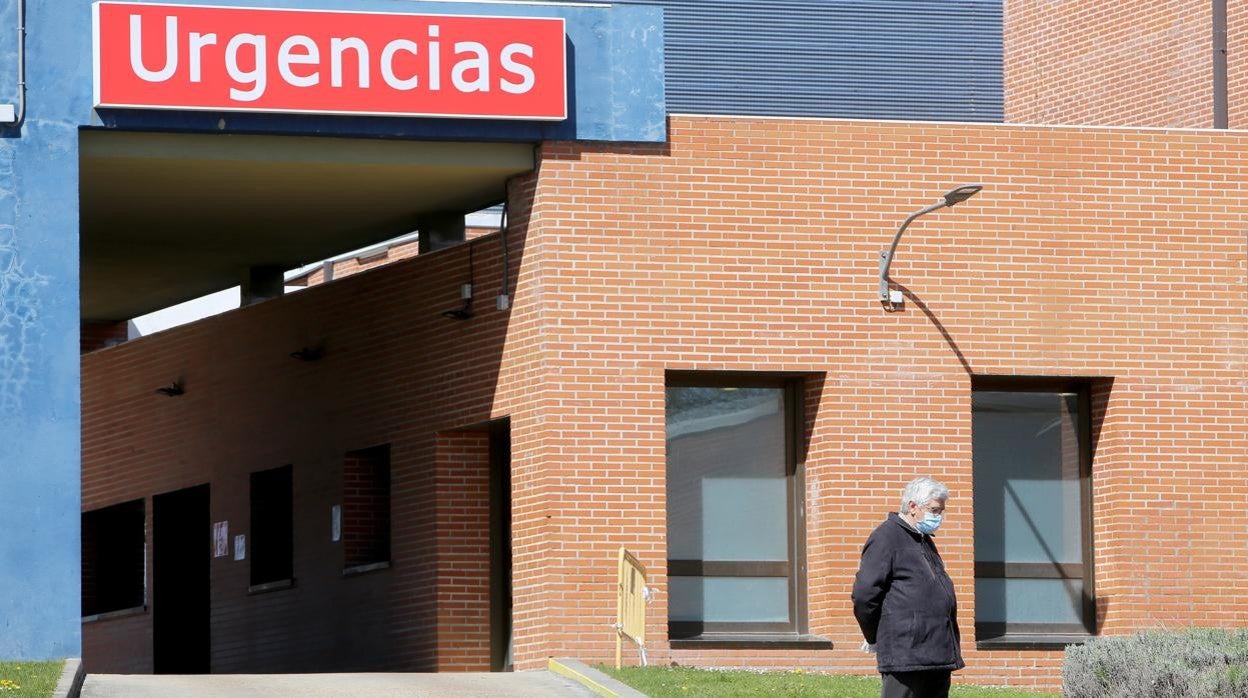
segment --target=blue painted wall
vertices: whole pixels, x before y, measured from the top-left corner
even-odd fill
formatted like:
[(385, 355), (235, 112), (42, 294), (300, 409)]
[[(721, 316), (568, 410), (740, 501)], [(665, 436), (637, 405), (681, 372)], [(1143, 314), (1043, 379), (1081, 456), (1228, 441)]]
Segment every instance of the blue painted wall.
[[(82, 36), (90, 34), (89, 13), (57, 11), (64, 3), (27, 1), (28, 26), (27, 50), (29, 107), (22, 130), (0, 126), (0, 658), (35, 659), (79, 655), (79, 433), (77, 129), (91, 97), (68, 79), (90, 69), (89, 54), (82, 51)], [(16, 97), (16, 9), (13, 0), (0, 4), (0, 100), (12, 105)]]
[[(519, 140), (568, 139), (663, 141), (666, 135), (663, 86), (662, 15), (658, 9), (412, 2), (405, 0), (251, 0), (247, 2), (220, 0), (203, 4), (434, 13), (565, 16), (570, 46), (571, 118), (564, 122), (448, 121), (413, 119), (123, 111), (97, 114), (92, 109), (91, 4), (85, 0), (26, 0), (26, 52), (27, 112), (20, 128), (0, 124), (0, 659), (39, 659), (80, 655), (80, 409), (79, 392), (78, 135), (81, 127), (143, 129)], [(17, 103), (17, 0), (0, 0), (0, 103)]]

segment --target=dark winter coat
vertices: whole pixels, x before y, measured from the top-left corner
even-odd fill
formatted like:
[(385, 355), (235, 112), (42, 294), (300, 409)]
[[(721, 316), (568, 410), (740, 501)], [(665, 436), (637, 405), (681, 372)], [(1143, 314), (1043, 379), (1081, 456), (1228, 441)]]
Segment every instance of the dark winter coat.
[(942, 669), (955, 670), (965, 666), (961, 655), (956, 600), (953, 586), (931, 537), (920, 533), (902, 520), (899, 514), (891, 513), (886, 521), (875, 529), (864, 546), (852, 593), (854, 612), (865, 639), (876, 647), (878, 670), (883, 673), (936, 670)]

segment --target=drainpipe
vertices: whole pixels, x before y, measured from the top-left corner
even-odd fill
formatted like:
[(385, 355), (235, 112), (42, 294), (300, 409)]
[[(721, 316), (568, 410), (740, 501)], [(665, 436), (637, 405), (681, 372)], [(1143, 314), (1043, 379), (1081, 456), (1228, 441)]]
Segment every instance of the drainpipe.
[(25, 0), (17, 0), (17, 44), (18, 102), (15, 110), (13, 105), (0, 104), (0, 124), (21, 124), (24, 119), (25, 109), (25, 93), (26, 89), (24, 63), (25, 13)]
[(497, 310), (509, 310), (511, 301), (509, 290), (509, 253), (507, 239), (508, 215), (508, 201), (504, 199), (502, 211), (500, 215), (500, 231), (502, 254), (502, 280), (499, 294), (497, 298)]
[(1229, 128), (1227, 72), (1228, 68), (1227, 47), (1227, 0), (1212, 0), (1212, 63), (1213, 85), (1213, 128), (1224, 129)]

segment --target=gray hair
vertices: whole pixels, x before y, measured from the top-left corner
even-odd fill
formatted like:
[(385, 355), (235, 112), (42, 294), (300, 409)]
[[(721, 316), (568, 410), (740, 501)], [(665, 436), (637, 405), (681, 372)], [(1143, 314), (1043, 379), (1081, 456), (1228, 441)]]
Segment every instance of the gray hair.
[(927, 477), (918, 477), (911, 481), (904, 489), (901, 502), (901, 513), (908, 513), (908, 503), (914, 501), (917, 505), (922, 506), (933, 500), (946, 501), (950, 495), (947, 487), (934, 479)]

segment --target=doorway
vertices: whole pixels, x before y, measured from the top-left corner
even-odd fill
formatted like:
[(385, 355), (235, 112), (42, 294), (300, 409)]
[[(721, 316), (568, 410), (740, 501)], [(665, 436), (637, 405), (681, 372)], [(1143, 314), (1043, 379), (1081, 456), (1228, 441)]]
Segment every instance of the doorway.
[(153, 501), (153, 572), (152, 585), (154, 674), (197, 674), (210, 672), (210, 582), (211, 534), (209, 485), (205, 484), (154, 496)]
[(489, 504), (490, 511), (490, 671), (513, 671), (512, 602), (511, 489), (511, 444), (509, 419), (490, 424), (489, 454), (490, 470)]

